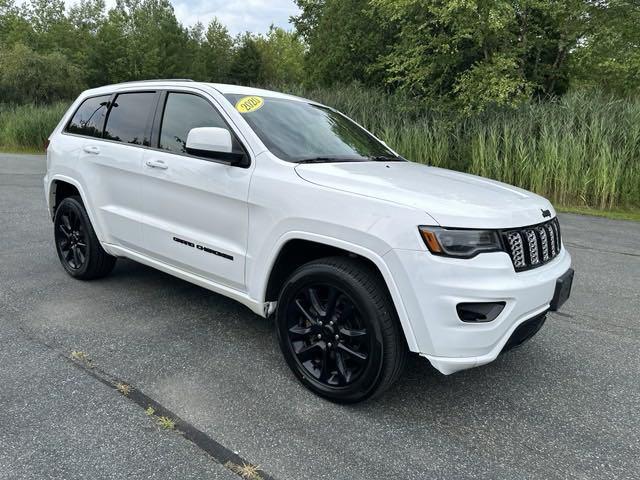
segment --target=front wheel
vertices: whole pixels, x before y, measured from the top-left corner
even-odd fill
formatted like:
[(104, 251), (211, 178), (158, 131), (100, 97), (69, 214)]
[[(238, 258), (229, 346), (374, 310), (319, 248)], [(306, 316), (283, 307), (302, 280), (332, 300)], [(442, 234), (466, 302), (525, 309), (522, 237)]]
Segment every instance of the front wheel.
[(385, 287), (376, 271), (365, 262), (350, 258), (336, 257), (310, 262), (297, 269), (285, 283), (280, 294), (276, 319), (279, 344), (290, 368), (305, 386), (321, 396), (340, 403), (354, 403), (377, 395), (388, 389), (401, 373), (407, 357), (407, 347), (395, 311)]

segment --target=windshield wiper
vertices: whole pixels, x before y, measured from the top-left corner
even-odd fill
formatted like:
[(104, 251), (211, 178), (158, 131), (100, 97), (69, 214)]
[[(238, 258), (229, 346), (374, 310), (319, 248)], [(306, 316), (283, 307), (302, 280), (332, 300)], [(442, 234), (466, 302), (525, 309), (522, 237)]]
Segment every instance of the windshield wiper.
[(369, 156), (368, 158), (373, 161), (389, 162), (394, 161), (407, 161), (404, 158), (399, 156), (395, 157), (380, 155), (376, 156)]
[(303, 164), (318, 163), (326, 163), (347, 162), (353, 162), (366, 161), (365, 157), (361, 159), (360, 158), (338, 157), (322, 157), (321, 156), (317, 157), (307, 158), (296, 160), (295, 159), (295, 163)]

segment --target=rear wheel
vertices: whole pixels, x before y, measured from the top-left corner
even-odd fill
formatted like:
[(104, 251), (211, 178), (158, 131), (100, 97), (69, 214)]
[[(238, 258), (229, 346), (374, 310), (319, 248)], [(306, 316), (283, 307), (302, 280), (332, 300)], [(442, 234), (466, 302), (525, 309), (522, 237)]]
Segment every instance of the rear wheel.
[(57, 208), (54, 219), (54, 233), (56, 248), (61, 264), (68, 273), (75, 278), (86, 280), (100, 278), (110, 273), (116, 263), (116, 258), (107, 254), (102, 247), (94, 231), (80, 197), (76, 196), (64, 198)]
[(286, 282), (280, 294), (276, 319), (279, 343), (289, 367), (304, 385), (316, 393), (336, 402), (349, 403), (361, 401), (381, 393), (391, 386), (400, 374), (406, 361), (407, 349), (399, 323), (385, 287), (376, 271), (364, 262), (349, 258), (335, 257), (311, 262), (297, 269)]

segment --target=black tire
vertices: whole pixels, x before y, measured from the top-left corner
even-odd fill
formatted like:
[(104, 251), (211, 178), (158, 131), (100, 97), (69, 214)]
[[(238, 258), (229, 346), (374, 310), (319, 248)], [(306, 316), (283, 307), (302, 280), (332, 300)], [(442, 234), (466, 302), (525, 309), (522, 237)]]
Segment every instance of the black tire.
[(298, 379), (308, 388), (317, 394), (337, 403), (355, 403), (379, 395), (390, 387), (400, 375), (406, 362), (408, 350), (395, 309), (386, 288), (377, 271), (363, 261), (346, 257), (331, 257), (310, 262), (297, 269), (287, 280), (281, 290), (276, 315), (278, 341), (287, 363)]
[(62, 200), (55, 213), (54, 220), (54, 234), (56, 249), (61, 263), (68, 274), (77, 279), (88, 280), (104, 277), (111, 272), (116, 262), (116, 258), (106, 253), (100, 244), (82, 202), (80, 196), (71, 196)]

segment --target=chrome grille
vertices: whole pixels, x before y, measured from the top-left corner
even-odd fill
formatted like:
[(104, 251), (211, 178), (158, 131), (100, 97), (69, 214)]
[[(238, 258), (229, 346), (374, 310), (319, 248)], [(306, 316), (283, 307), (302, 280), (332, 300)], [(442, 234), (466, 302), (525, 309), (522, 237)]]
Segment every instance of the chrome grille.
[(529, 256), (532, 267), (540, 263), (538, 253), (538, 244), (534, 230), (526, 230), (526, 234), (529, 251)]
[(555, 234), (554, 230), (550, 224), (546, 224), (546, 228), (549, 234), (549, 242), (551, 254), (551, 257), (554, 257), (556, 255), (555, 240)]
[(529, 227), (518, 229), (503, 231), (503, 235), (505, 247), (511, 258), (516, 271), (522, 271), (538, 267), (550, 261), (560, 253), (561, 247), (561, 238), (559, 225), (557, 217), (547, 222)]
[(507, 234), (507, 239), (509, 247), (509, 252), (512, 259), (514, 265), (516, 269), (525, 267), (526, 265), (524, 257), (524, 251), (522, 238), (519, 232), (511, 232)]
[(547, 262), (550, 258), (548, 238), (547, 231), (544, 227), (539, 226), (535, 228), (541, 241), (542, 257), (543, 262)]

